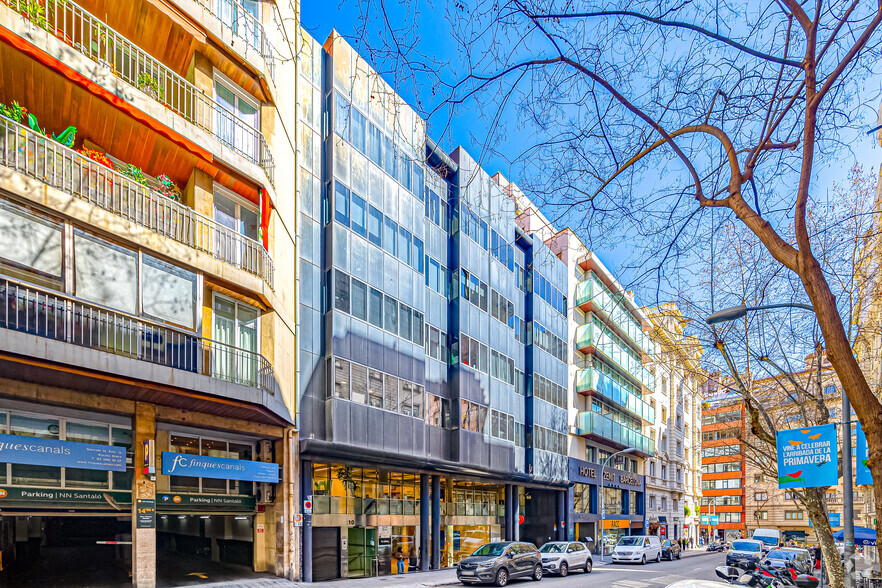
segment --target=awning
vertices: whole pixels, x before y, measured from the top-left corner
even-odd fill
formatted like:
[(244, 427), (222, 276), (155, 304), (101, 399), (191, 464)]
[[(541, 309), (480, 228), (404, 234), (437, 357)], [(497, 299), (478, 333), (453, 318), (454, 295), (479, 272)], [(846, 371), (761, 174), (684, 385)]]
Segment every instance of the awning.
[[(876, 545), (876, 531), (873, 529), (857, 526), (854, 527), (855, 543), (857, 545)], [(840, 530), (833, 534), (834, 541), (841, 542), (843, 541), (844, 531)]]
[(659, 523), (663, 524), (667, 524), (666, 516), (664, 515), (659, 515), (658, 517)]

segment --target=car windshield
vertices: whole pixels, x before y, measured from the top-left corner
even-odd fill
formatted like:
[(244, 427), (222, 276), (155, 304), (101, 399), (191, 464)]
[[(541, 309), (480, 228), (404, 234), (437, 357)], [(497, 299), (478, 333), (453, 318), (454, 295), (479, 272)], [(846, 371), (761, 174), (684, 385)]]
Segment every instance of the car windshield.
[(732, 545), (732, 549), (738, 551), (758, 552), (761, 551), (760, 544), (754, 541), (735, 541)]
[(623, 537), (619, 539), (618, 546), (635, 546), (642, 545), (643, 541), (643, 537), (633, 537), (629, 536), (627, 537)]
[(789, 560), (795, 558), (796, 554), (794, 553), (779, 551), (772, 551), (766, 556), (770, 559)]
[(545, 553), (562, 553), (565, 551), (566, 545), (565, 543), (545, 543), (539, 550), (540, 552)]
[(773, 536), (764, 536), (756, 536), (755, 539), (760, 541), (766, 545), (770, 545), (774, 546), (778, 544), (778, 538)]
[(490, 543), (482, 546), (472, 553), (473, 556), (499, 556), (503, 554), (508, 544), (504, 543)]

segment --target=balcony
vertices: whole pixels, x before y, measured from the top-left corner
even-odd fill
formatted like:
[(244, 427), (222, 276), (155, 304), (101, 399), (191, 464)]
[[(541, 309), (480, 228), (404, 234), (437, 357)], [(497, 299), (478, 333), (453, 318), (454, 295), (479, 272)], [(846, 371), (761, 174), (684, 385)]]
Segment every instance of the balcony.
[(137, 361), (171, 368), (256, 389), (274, 397), (276, 388), (274, 371), (268, 360), (260, 354), (201, 337), (189, 332), (102, 307), (67, 295), (4, 278), (0, 283), (0, 328), (6, 329), (103, 352)]
[(596, 394), (607, 399), (649, 423), (655, 423), (655, 409), (639, 397), (633, 394), (620, 384), (597, 369), (592, 367), (579, 370), (576, 375), (576, 391), (583, 395)]
[(108, 72), (145, 94), (171, 112), (210, 134), (231, 151), (262, 168), (270, 184), (274, 183), (274, 161), (268, 145), (262, 133), (237, 116), (233, 112), (141, 49), (71, 0), (0, 0), (32, 25), (43, 29)]
[[(241, 41), (259, 53), (265, 65), (270, 78), (275, 79), (274, 49), (270, 43), (263, 24), (238, 0), (193, 0), (205, 9), (206, 13), (210, 14), (224, 30), (229, 32), (235, 39)], [(271, 2), (263, 5), (273, 10)]]
[(603, 415), (592, 411), (577, 413), (577, 435), (594, 437), (622, 448), (633, 447), (644, 456), (648, 457), (654, 454), (653, 442), (647, 437), (622, 425)]
[(0, 116), (0, 165), (42, 182), (88, 202), (97, 207), (175, 241), (208, 254), (224, 262), (261, 278), (272, 288), (274, 276), (273, 262), (263, 245), (151, 189), (19, 124)]
[(656, 385), (653, 374), (643, 366), (641, 358), (627, 346), (623, 344), (618, 336), (611, 332), (610, 328), (595, 318), (576, 328), (575, 338), (576, 348), (583, 354), (599, 352), (624, 375), (633, 380), (635, 384), (645, 386), (648, 390), (652, 391)]
[(589, 271), (585, 279), (577, 285), (575, 295), (575, 305), (584, 312), (593, 312), (600, 317), (635, 348), (646, 354), (651, 355), (655, 352), (653, 341), (643, 331), (639, 321), (635, 320), (625, 305), (613, 295), (606, 286), (594, 272)]

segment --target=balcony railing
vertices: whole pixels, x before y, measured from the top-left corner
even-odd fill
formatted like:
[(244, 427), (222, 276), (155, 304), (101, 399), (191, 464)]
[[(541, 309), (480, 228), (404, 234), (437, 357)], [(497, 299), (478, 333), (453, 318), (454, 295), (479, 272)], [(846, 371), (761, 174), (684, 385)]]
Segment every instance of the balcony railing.
[(593, 391), (647, 421), (651, 423), (655, 423), (655, 409), (639, 397), (631, 393), (623, 386), (595, 368), (591, 367), (578, 370), (576, 377), (576, 391), (582, 393)]
[(272, 288), (274, 276), (273, 262), (262, 244), (196, 212), (192, 209), (155, 191), (7, 118), (0, 116), (0, 165), (9, 168), (82, 199), (98, 207), (192, 248), (205, 252), (229, 264), (260, 277)]
[(274, 371), (267, 359), (258, 353), (200, 337), (188, 332), (113, 310), (53, 291), (2, 278), (0, 282), (0, 327), (68, 343), (207, 376), (262, 390), (274, 394)]
[(620, 338), (612, 332), (610, 328), (595, 317), (584, 324), (577, 327), (575, 335), (576, 348), (580, 351), (592, 346), (602, 353), (619, 367), (622, 372), (627, 374), (645, 386), (651, 391), (655, 389), (655, 380), (653, 374), (643, 366), (642, 359), (629, 347), (623, 344)]
[(227, 108), (174, 72), (71, 0), (0, 0), (36, 26), (44, 29), (102, 67), (107, 68), (117, 77), (142, 91), (189, 122), (213, 134), (221, 143), (263, 168), (270, 182), (274, 182), (274, 164), (272, 155), (263, 135)]
[[(232, 34), (242, 40), (260, 53), (266, 65), (270, 77), (274, 78), (275, 69), (274, 50), (269, 41), (263, 24), (237, 0), (195, 0), (213, 14), (223, 28), (230, 30)], [(272, 3), (263, 4), (272, 10)]]
[(646, 455), (650, 456), (654, 454), (653, 442), (649, 438), (636, 431), (627, 428), (604, 415), (592, 411), (578, 412), (577, 423), (578, 435), (595, 435), (626, 447), (632, 447)]
[(620, 328), (642, 351), (651, 355), (655, 353), (655, 345), (651, 338), (644, 333), (640, 322), (633, 317), (627, 307), (622, 301), (623, 296), (614, 296), (606, 286), (594, 272), (588, 271), (585, 279), (577, 284), (575, 295), (575, 305), (581, 307), (590, 303), (604, 314)]

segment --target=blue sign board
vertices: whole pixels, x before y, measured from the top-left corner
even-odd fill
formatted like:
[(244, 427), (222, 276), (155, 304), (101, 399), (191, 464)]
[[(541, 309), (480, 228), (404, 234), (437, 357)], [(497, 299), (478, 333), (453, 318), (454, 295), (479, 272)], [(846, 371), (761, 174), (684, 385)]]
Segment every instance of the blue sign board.
[(0, 463), (7, 463), (64, 467), (95, 470), (126, 471), (126, 451), (124, 447), (10, 435), (0, 433)]
[(274, 463), (184, 454), (169, 452), (162, 452), (162, 473), (168, 475), (174, 475), (247, 481), (268, 482), (275, 483), (279, 481), (279, 465)]
[(831, 486), (838, 484), (838, 451), (836, 426), (832, 424), (782, 431), (776, 434), (777, 444), (778, 480), (779, 489)]
[(869, 457), (868, 450), (868, 446), (865, 434), (860, 423), (858, 422), (856, 436), (856, 483), (859, 485), (872, 485), (873, 481), (871, 473), (867, 463)]
[(702, 515), (700, 515), (700, 524), (703, 525), (707, 525), (708, 523), (708, 515), (704, 514)]
[(712, 515), (709, 517), (710, 525), (718, 525), (719, 523), (719, 516), (717, 515)]
[[(831, 527), (837, 527), (841, 526), (841, 513), (828, 513), (829, 522)], [(813, 526), (811, 518), (809, 520), (809, 527)]]

